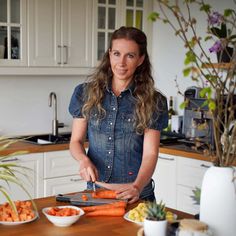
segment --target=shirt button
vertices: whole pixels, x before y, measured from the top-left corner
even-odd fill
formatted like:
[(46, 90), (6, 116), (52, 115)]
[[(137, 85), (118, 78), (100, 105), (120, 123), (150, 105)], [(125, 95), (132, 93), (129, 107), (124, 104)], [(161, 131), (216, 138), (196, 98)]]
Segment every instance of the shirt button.
[(108, 151), (108, 154), (111, 154), (111, 151)]
[(111, 125), (114, 123), (110, 122), (110, 126)]
[(113, 107), (113, 111), (117, 110), (115, 109), (117, 108)]
[(111, 168), (109, 164), (107, 167), (109, 170)]
[(113, 138), (110, 137), (107, 139), (111, 140)]
[(129, 122), (132, 120), (129, 118), (128, 121)]

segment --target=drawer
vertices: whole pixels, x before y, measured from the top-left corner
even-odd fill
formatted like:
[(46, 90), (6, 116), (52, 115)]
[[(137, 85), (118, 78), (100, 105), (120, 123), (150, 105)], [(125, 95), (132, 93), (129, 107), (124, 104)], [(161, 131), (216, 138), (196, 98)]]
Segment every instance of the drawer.
[(73, 158), (68, 150), (64, 151), (57, 151), (44, 153), (44, 179), (47, 178), (59, 177), (71, 175), (77, 175), (79, 170), (79, 162), (77, 161)]
[(48, 179), (44, 180), (44, 197), (50, 196), (54, 196), (58, 194), (63, 194), (77, 192), (82, 191), (86, 189), (87, 185), (86, 181), (82, 180), (79, 175), (72, 175), (74, 176), (59, 177), (51, 179)]
[(187, 158), (178, 158), (177, 161), (177, 184), (179, 184), (190, 187), (194, 188), (197, 187), (201, 187), (203, 177), (206, 171), (212, 164), (209, 162)]

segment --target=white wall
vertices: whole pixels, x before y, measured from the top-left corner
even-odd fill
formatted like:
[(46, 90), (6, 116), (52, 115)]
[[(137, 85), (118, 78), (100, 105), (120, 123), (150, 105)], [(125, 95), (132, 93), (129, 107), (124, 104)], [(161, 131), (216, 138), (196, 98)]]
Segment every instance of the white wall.
[(52, 90), (56, 93), (58, 106), (57, 106), (59, 122), (64, 122), (66, 126), (62, 131), (70, 130), (72, 120), (68, 111), (68, 107), (71, 96), (75, 86), (80, 83), (85, 79), (84, 77), (70, 76), (0, 76), (0, 134), (11, 135), (31, 134), (40, 133), (50, 133), (52, 129), (51, 127), (53, 116), (53, 112), (52, 108), (48, 106), (49, 94)]
[[(154, 71), (154, 76), (156, 83), (156, 87), (160, 89), (167, 97), (174, 96), (174, 107), (180, 115), (183, 114), (183, 110), (180, 109), (179, 106), (183, 101), (183, 97), (181, 95), (177, 95), (177, 89), (174, 80), (177, 77), (180, 88), (183, 93), (187, 87), (194, 85), (190, 78), (184, 77), (182, 73), (184, 66), (185, 49), (184, 49), (182, 41), (176, 36), (174, 34), (170, 26), (159, 21), (153, 23), (153, 38), (152, 63)], [(198, 8), (194, 9), (191, 9), (198, 22), (197, 23), (197, 30), (201, 35), (205, 36), (207, 21), (204, 13), (199, 12)], [(216, 10), (223, 13), (222, 9), (229, 8), (235, 9), (235, 4), (233, 4), (233, 0), (227, 0), (223, 1), (217, 0), (207, 0), (207, 4), (208, 3)], [(154, 0), (154, 10), (159, 12), (158, 5), (156, 0)], [(212, 60), (216, 62), (216, 55), (208, 53)], [(209, 42), (206, 46), (206, 49), (213, 45)]]

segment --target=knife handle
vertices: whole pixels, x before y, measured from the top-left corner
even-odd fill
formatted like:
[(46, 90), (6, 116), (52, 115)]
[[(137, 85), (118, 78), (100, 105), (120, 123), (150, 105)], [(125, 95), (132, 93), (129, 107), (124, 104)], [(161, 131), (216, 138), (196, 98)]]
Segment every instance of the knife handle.
[(65, 195), (61, 194), (57, 194), (59, 195), (56, 195), (56, 200), (62, 202), (70, 202), (70, 200), (72, 196)]

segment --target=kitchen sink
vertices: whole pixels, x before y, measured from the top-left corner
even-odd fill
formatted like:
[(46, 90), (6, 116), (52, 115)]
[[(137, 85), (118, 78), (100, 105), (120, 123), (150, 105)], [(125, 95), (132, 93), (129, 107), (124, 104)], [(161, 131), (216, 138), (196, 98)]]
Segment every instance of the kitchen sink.
[(43, 134), (30, 136), (24, 137), (21, 138), (25, 140), (24, 141), (34, 144), (41, 145), (58, 144), (62, 144), (71, 142), (70, 141), (71, 133), (62, 133), (56, 136), (55, 136), (51, 134)]

